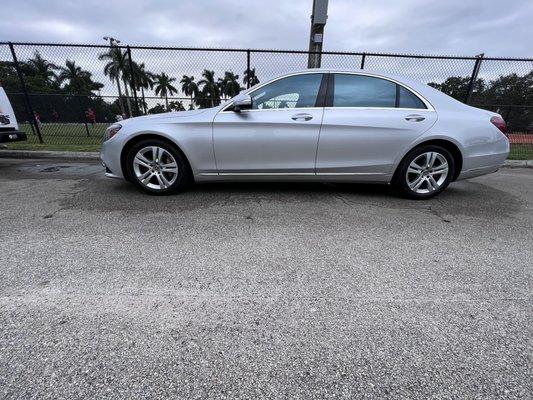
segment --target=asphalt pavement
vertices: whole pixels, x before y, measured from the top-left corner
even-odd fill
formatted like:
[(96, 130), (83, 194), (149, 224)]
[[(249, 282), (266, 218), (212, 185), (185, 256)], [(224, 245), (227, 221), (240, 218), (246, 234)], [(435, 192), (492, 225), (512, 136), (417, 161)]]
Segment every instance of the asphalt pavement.
[(102, 168), (96, 161), (29, 160), (0, 159), (0, 398), (78, 399), (205, 398), (453, 398), (530, 398), (533, 391), (533, 169), (503, 169), (494, 174), (452, 184), (442, 195), (427, 202), (402, 199), (386, 186), (335, 184), (208, 184), (195, 186), (184, 194), (157, 198), (138, 192), (130, 183), (104, 178)]

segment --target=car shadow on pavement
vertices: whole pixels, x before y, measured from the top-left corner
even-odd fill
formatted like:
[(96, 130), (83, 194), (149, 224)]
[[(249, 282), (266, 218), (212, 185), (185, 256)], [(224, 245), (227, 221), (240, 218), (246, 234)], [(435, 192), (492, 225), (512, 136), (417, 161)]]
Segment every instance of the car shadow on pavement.
[(207, 183), (192, 185), (185, 191), (176, 195), (162, 196), (152, 196), (139, 191), (134, 185), (120, 180), (96, 179), (91, 178), (79, 181), (77, 190), (62, 200), (62, 207), (91, 210), (108, 211), (119, 211), (133, 213), (158, 212), (171, 213), (233, 206), (240, 208), (260, 204), (282, 207), (292, 205), (312, 206), (319, 205), (329, 207), (350, 207), (354, 208), (375, 207), (386, 209), (429, 211), (447, 221), (461, 215), (489, 219), (510, 217), (524, 206), (520, 199), (507, 192), (474, 181), (464, 181), (452, 183), (446, 191), (431, 200), (411, 200), (403, 197), (389, 185), (340, 183), (309, 183), (275, 182), (253, 183), (243, 182), (221, 183)]

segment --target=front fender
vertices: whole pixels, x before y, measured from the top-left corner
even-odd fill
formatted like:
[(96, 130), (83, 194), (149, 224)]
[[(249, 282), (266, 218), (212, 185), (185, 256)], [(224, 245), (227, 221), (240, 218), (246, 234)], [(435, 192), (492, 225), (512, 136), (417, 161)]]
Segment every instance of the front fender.
[(204, 121), (206, 122), (194, 121), (190, 122), (184, 121), (175, 121), (171, 119), (166, 119), (158, 122), (153, 121), (141, 124), (129, 124), (125, 126), (124, 132), (120, 131), (119, 133), (122, 137), (122, 149), (121, 154), (133, 142), (140, 140), (145, 137), (161, 137), (173, 143), (180, 149), (187, 159), (194, 175), (207, 172), (211, 173), (216, 172), (216, 167), (213, 147), (212, 126), (212, 121)]

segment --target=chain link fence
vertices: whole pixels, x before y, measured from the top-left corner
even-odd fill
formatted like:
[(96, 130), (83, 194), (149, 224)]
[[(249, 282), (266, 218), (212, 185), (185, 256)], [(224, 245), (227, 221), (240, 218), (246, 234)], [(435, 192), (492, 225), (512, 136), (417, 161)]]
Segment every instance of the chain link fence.
[[(239, 91), (282, 74), (307, 68), (308, 51), (156, 47), (140, 46), (79, 45), (28, 43), (0, 43), (0, 83), (6, 91), (20, 125), (29, 134), (28, 142), (60, 148), (72, 148), (78, 150), (95, 150), (99, 147), (105, 126), (119, 119), (152, 113), (210, 107), (236, 95)], [(403, 74), (430, 85), (465, 103), (500, 113), (507, 121), (512, 149), (511, 158), (533, 159), (533, 59), (521, 58), (494, 58), (481, 55), (472, 57), (340, 52), (322, 52), (322, 67), (331, 68), (371, 70)]]

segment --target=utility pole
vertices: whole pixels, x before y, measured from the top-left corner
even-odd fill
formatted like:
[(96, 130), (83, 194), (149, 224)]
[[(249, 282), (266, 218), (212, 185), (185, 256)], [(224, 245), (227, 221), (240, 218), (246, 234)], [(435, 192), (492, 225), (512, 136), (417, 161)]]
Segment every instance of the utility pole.
[(119, 44), (120, 42), (121, 41), (111, 37), (106, 36), (102, 38), (105, 40), (110, 42), (109, 43), (110, 47), (111, 47), (115, 44)]
[(313, 13), (311, 16), (311, 22), (310, 37), (308, 61), (308, 68), (320, 68), (321, 64), (321, 56), (323, 40), (324, 29), (327, 19), (328, 0), (313, 0)]

